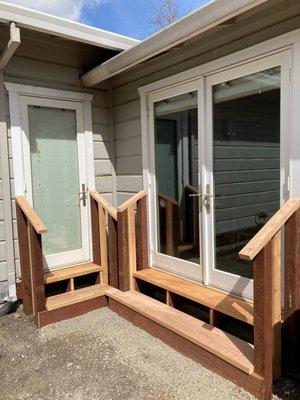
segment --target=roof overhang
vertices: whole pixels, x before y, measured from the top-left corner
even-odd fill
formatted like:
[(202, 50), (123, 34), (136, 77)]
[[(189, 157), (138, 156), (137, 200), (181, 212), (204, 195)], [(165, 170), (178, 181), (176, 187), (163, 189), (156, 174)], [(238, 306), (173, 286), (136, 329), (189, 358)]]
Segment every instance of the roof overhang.
[(265, 3), (270, 0), (214, 0), (164, 29), (153, 35), (136, 46), (114, 57), (84, 74), (81, 79), (86, 87), (91, 87), (107, 79), (127, 70), (168, 50), (194, 37), (219, 25), (225, 24), (229, 20), (261, 4)]
[(0, 1), (0, 21), (5, 23), (14, 22), (21, 28), (25, 28), (53, 35), (99, 47), (120, 51), (127, 50), (141, 42), (138, 40), (96, 28), (76, 22), (44, 13), (36, 11), (23, 7), (14, 5), (10, 3)]

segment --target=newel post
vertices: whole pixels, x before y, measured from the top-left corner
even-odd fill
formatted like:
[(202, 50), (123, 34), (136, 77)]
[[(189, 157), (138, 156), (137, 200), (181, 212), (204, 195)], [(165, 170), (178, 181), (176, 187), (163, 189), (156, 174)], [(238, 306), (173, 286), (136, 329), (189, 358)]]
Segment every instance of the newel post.
[(300, 210), (297, 210), (286, 223), (285, 228), (285, 248), (284, 291), (285, 292), (284, 297), (284, 328), (283, 332), (284, 344), (284, 349), (283, 353), (284, 357), (284, 365), (285, 371), (288, 375), (299, 378), (300, 374), (300, 288)]
[(134, 288), (134, 279), (132, 274), (136, 269), (136, 243), (135, 220), (135, 205), (131, 204), (126, 208), (122, 211), (118, 211), (117, 217), (118, 225), (118, 253), (119, 275), (119, 289), (123, 291), (127, 291)]
[(280, 231), (273, 238), (260, 252), (254, 260), (254, 371), (265, 379), (265, 391), (264, 396), (266, 400), (271, 398), (273, 380), (280, 376), (280, 359), (281, 347), (280, 343), (281, 329), (280, 284)]

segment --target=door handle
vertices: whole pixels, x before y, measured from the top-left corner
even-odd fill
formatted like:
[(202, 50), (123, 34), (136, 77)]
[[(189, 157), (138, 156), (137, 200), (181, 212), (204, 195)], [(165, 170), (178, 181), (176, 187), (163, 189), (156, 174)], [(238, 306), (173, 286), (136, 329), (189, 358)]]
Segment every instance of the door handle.
[(80, 202), (82, 200), (84, 208), (86, 206), (87, 200), (87, 195), (88, 189), (85, 184), (82, 184), (82, 190), (83, 191), (76, 193), (80, 196), (83, 196), (81, 197), (80, 198)]

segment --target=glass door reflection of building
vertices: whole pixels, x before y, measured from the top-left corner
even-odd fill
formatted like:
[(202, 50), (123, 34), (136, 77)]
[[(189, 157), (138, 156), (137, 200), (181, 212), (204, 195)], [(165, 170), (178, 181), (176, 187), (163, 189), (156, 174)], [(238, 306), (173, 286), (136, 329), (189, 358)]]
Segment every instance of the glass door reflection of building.
[(197, 92), (195, 91), (158, 102), (154, 104), (155, 128), (155, 160), (157, 215), (157, 249), (159, 253), (174, 257), (200, 265), (199, 242), (199, 197), (197, 196), (199, 184), (198, 167), (198, 123)]
[(238, 253), (245, 244), (261, 229), (264, 224), (280, 207), (280, 82), (281, 78), (280, 67), (270, 69), (213, 86), (213, 165), (215, 200), (215, 269), (247, 278), (252, 278), (252, 268), (248, 263), (239, 259)]

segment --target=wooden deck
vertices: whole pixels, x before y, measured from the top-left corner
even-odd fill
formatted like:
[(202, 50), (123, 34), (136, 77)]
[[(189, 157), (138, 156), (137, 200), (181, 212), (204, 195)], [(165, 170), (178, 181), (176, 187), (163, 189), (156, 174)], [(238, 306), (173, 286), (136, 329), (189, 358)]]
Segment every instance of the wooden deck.
[(187, 280), (153, 268), (149, 268), (141, 271), (137, 271), (132, 275), (137, 279), (142, 280), (164, 289), (169, 293), (173, 293), (186, 298), (209, 308), (215, 310), (249, 324), (253, 324), (253, 305), (250, 303), (212, 289), (206, 287), (200, 284), (196, 284)]
[(183, 337), (227, 362), (232, 365), (248, 374), (252, 374), (254, 369), (253, 364), (253, 345), (224, 332), (223, 331), (175, 309), (135, 291), (122, 292), (116, 289), (108, 291), (108, 297), (139, 313), (153, 321)]
[(92, 273), (94, 273), (102, 271), (102, 267), (99, 265), (92, 263), (85, 263), (87, 264), (83, 264), (66, 267), (61, 269), (55, 270), (48, 272), (46, 272), (44, 276), (44, 280), (45, 284), (48, 284), (61, 281), (66, 280), (77, 277), (86, 275)]

